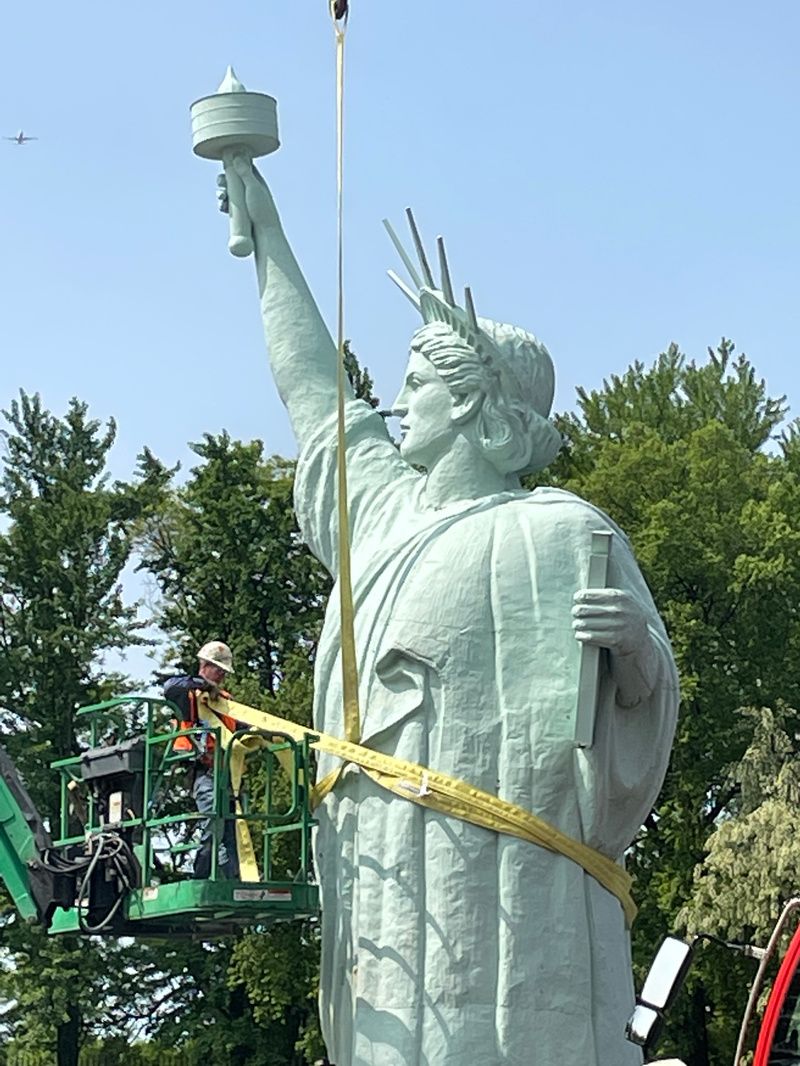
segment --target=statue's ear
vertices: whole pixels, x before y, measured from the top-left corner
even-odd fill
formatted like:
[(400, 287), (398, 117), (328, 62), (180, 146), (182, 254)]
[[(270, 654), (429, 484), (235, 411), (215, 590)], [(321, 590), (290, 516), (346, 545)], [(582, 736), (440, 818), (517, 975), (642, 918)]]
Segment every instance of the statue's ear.
[(453, 399), (451, 418), (454, 424), (461, 425), (471, 420), (478, 413), (483, 401), (483, 394), (480, 390), (475, 390), (470, 392), (455, 395)]

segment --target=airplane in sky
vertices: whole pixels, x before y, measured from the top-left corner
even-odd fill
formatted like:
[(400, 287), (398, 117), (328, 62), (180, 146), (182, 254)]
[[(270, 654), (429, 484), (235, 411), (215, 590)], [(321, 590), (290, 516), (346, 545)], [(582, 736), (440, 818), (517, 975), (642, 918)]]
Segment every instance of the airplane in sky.
[(37, 140), (38, 138), (34, 136), (26, 136), (21, 129), (15, 136), (11, 137), (6, 136), (3, 139), (14, 142), (15, 144), (21, 145), (30, 141)]

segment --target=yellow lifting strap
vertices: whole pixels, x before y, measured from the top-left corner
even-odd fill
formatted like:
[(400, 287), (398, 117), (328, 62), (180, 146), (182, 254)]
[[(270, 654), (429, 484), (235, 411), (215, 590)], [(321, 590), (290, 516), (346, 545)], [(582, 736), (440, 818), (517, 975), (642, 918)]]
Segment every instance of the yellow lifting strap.
[(232, 794), (235, 799), (235, 813), (237, 817), (235, 823), (237, 853), (239, 869), (239, 880), (246, 882), (260, 882), (259, 871), (248, 823), (240, 816), (244, 814), (240, 798), (246, 756), (248, 752), (263, 745), (263, 739), (256, 735), (246, 735), (236, 739), (224, 720), (212, 711), (205, 698), (206, 693), (197, 693), (201, 697), (197, 703), (199, 719), (212, 728), (219, 730), (219, 739), (224, 750), (230, 749), (230, 785)]
[[(227, 715), (261, 730), (287, 734), (300, 743), (308, 735), (314, 748), (340, 758), (343, 766), (348, 763), (357, 764), (377, 783), (394, 794), (423, 806), (496, 832), (513, 836), (567, 857), (579, 865), (620, 901), (628, 924), (632, 924), (637, 912), (631, 893), (632, 878), (622, 867), (598, 851), (570, 837), (534, 814), (450, 776), (305, 727), (236, 702), (221, 698), (207, 703), (207, 694), (202, 694), (200, 701), (219, 714)], [(341, 772), (341, 768), (327, 775), (313, 790), (312, 803), (317, 806), (332, 789)]]
[(343, 122), (345, 37), (348, 13), (346, 0), (331, 0), (330, 9), (335, 31), (336, 55), (337, 187), (337, 289), (338, 405), (337, 434), (337, 468), (339, 583), (342, 644), (342, 671), (345, 737), (354, 743), (360, 739), (360, 713), (358, 695), (358, 674), (354, 635), (354, 610), (352, 593), (347, 485), (345, 423), (345, 391), (346, 383), (344, 321), (343, 222)]

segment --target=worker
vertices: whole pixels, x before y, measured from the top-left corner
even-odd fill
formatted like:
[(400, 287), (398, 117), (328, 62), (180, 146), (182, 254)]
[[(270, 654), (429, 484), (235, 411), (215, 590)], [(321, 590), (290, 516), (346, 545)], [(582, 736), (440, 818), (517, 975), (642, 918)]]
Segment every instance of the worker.
[[(198, 715), (198, 694), (205, 691), (212, 700), (220, 696), (229, 697), (228, 693), (221, 687), (226, 675), (233, 673), (232, 652), (228, 645), (217, 639), (203, 644), (198, 653), (199, 665), (197, 675), (181, 675), (170, 678), (164, 684), (164, 696), (178, 707), (180, 714), (179, 729), (188, 729), (203, 724)], [(192, 768), (192, 796), (198, 812), (209, 816), (214, 814), (214, 783), (213, 764), (215, 741), (214, 733), (208, 728), (201, 732), (179, 737), (174, 741), (174, 750), (198, 753)], [(227, 878), (236, 879), (239, 873), (236, 840), (235, 821), (226, 820), (218, 852), (218, 873)], [(200, 847), (195, 859), (193, 875), (196, 880), (210, 877), (213, 836), (212, 818), (208, 817), (201, 824)], [(221, 715), (222, 722), (234, 733), (241, 724), (229, 717)], [(232, 796), (229, 813), (234, 813), (235, 808)], [(230, 780), (226, 783), (230, 792)]]

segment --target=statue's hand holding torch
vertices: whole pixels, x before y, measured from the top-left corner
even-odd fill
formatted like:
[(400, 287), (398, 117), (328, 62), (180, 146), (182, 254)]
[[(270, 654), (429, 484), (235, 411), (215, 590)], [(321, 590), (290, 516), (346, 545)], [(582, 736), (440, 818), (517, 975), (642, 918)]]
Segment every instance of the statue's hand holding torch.
[(201, 157), (222, 161), (226, 173), (218, 178), (220, 207), (230, 215), (229, 251), (239, 257), (249, 256), (254, 250), (253, 228), (273, 227), (279, 224), (273, 200), (264, 180), (252, 166), (252, 160), (275, 151), (279, 146), (276, 100), (264, 94), (247, 92), (230, 67), (217, 93), (196, 101), (191, 108), (193, 142), (193, 151)]
[[(218, 176), (218, 197), (220, 210), (229, 214), (231, 219), (231, 243), (235, 237), (251, 240), (254, 229), (267, 230), (280, 226), (279, 216), (270, 190), (263, 177), (254, 166), (249, 156), (233, 151), (224, 157), (224, 173)], [(232, 254), (249, 254), (249, 252), (237, 253), (231, 247)]]

